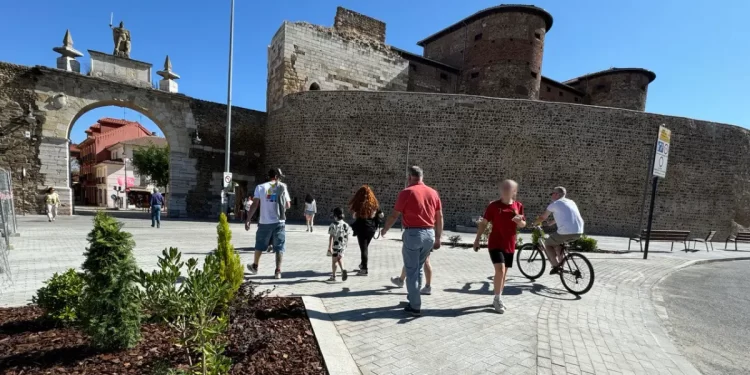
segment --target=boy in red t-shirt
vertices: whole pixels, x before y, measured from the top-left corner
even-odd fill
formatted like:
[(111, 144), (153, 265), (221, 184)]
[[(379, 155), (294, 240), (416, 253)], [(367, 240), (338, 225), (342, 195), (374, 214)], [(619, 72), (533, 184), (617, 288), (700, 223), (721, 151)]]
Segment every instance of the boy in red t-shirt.
[(505, 180), (500, 184), (501, 198), (490, 203), (487, 207), (481, 221), (478, 225), (477, 235), (474, 244), (474, 250), (478, 252), (480, 245), (480, 239), (488, 224), (492, 223), (492, 229), (488, 241), (489, 254), (495, 269), (494, 282), (494, 296), (493, 307), (499, 313), (505, 313), (505, 306), (500, 297), (504, 286), (508, 268), (512, 267), (516, 241), (517, 228), (523, 228), (526, 224), (523, 205), (515, 199), (518, 189), (518, 184), (512, 180)]

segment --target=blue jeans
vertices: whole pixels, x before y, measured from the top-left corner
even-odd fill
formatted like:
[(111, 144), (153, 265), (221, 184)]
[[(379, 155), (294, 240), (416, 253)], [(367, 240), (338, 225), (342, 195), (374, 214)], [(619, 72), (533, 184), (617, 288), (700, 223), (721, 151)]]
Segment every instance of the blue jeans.
[(151, 226), (154, 227), (155, 225), (160, 226), (161, 205), (152, 205), (151, 208), (151, 218), (152, 222)]
[(273, 248), (275, 253), (283, 254), (285, 250), (285, 223), (275, 223), (271, 224), (258, 224), (256, 235), (255, 251), (265, 251), (268, 247), (270, 242), (272, 241)]
[(420, 285), (421, 279), (420, 272), (434, 245), (435, 239), (435, 233), (433, 229), (415, 229), (405, 229), (402, 236), (403, 243), (402, 252), (406, 277), (407, 296), (410, 306), (414, 309), (421, 310), (421, 305)]

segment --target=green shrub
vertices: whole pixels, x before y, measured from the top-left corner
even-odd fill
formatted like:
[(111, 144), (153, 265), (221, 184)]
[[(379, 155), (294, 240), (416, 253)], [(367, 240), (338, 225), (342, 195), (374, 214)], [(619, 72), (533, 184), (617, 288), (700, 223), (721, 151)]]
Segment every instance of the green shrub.
[(78, 319), (78, 313), (84, 282), (82, 275), (71, 268), (62, 274), (55, 273), (50, 279), (44, 282), (45, 286), (39, 289), (36, 294), (31, 301), (44, 310), (44, 316), (53, 321), (65, 325), (71, 325), (77, 323)]
[(244, 272), (239, 254), (235, 250), (231, 243), (232, 235), (225, 213), (221, 213), (219, 224), (217, 225), (218, 245), (216, 253), (220, 264), (219, 273), (221, 280), (226, 282), (228, 287), (225, 291), (225, 295), (222, 298), (222, 302), (225, 306), (229, 304), (244, 280)]
[(582, 235), (581, 237), (572, 243), (571, 248), (572, 250), (582, 252), (592, 252), (597, 251), (597, 240), (596, 240), (585, 235)]
[(85, 287), (80, 310), (83, 320), (83, 329), (89, 336), (93, 346), (104, 349), (115, 349), (135, 347), (140, 338), (140, 327), (141, 309), (138, 290), (135, 285), (138, 270), (131, 251), (135, 244), (130, 233), (122, 231), (122, 224), (101, 211), (95, 216), (93, 229), (88, 236), (90, 246), (84, 254), (86, 258), (83, 264)]
[[(169, 325), (177, 331), (181, 346), (185, 349), (191, 369), (195, 373), (206, 375), (219, 375), (228, 373), (231, 366), (231, 360), (223, 354), (226, 347), (226, 340), (224, 336), (228, 326), (228, 318), (222, 314), (217, 315), (221, 307), (223, 299), (230, 287), (225, 281), (221, 280), (219, 273), (221, 262), (216, 254), (210, 254), (205, 260), (202, 270), (197, 267), (197, 262), (193, 257), (187, 261), (187, 277), (184, 282), (184, 288), (181, 293), (183, 304), (183, 312)], [(200, 359), (199, 363), (192, 363), (192, 354), (197, 354)]]
[(451, 246), (453, 247), (457, 247), (461, 240), (461, 236), (459, 235), (453, 235), (448, 238), (448, 240)]
[(532, 231), (532, 243), (534, 246), (538, 245), (538, 243), (539, 239), (543, 237), (544, 233), (540, 228), (535, 227)]
[[(141, 271), (139, 281), (143, 287), (140, 294), (144, 308), (153, 318), (162, 318), (177, 334), (179, 347), (184, 350), (190, 368), (189, 371), (169, 369), (169, 366), (162, 366), (159, 373), (172, 375), (179, 374), (187, 375), (199, 374), (212, 375), (227, 374), (231, 366), (231, 360), (223, 354), (226, 346), (225, 334), (228, 328), (228, 320), (224, 314), (224, 300), (230, 288), (229, 283), (221, 278), (221, 260), (216, 252), (207, 256), (202, 268), (198, 268), (198, 261), (192, 257), (185, 262), (181, 262), (181, 254), (176, 248), (164, 249), (158, 261), (159, 269), (148, 273)], [(176, 284), (182, 276), (182, 269), (186, 265), (186, 276), (181, 284)], [(200, 359), (194, 363), (195, 358)]]
[(177, 248), (170, 248), (162, 250), (162, 256), (158, 258), (157, 264), (159, 268), (153, 271), (149, 274), (141, 270), (139, 274), (139, 282), (143, 288), (140, 292), (140, 299), (146, 314), (155, 319), (162, 319), (167, 321), (171, 321), (181, 314), (183, 309), (182, 293), (183, 285), (177, 284), (181, 276), (181, 270), (185, 263), (181, 261), (181, 254)]
[(486, 226), (485, 230), (480, 237), (480, 244), (482, 245), (486, 245), (488, 244), (489, 236), (492, 230), (492, 223), (488, 222)]

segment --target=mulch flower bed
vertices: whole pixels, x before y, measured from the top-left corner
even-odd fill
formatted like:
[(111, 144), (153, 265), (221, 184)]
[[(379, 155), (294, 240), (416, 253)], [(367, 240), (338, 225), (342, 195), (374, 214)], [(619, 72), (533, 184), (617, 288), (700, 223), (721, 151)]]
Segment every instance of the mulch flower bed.
[[(144, 323), (141, 328), (142, 338), (138, 346), (132, 349), (113, 352), (101, 352), (90, 347), (87, 337), (77, 329), (56, 327), (41, 320), (42, 312), (37, 306), (0, 309), (0, 374), (14, 375), (57, 374), (83, 375), (88, 374), (136, 374), (140, 375), (163, 374), (170, 368), (185, 368), (187, 364), (184, 351), (177, 346), (174, 332), (164, 324)], [(226, 353), (233, 361), (232, 374), (288, 374), (292, 375), (327, 374), (324, 364), (301, 298), (259, 298), (253, 307), (233, 306)]]

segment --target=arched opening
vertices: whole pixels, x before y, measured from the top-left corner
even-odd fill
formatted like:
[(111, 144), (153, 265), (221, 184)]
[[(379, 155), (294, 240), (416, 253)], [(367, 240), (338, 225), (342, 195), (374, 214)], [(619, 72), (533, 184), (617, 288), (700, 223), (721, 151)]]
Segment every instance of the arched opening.
[[(92, 207), (110, 209), (147, 211), (152, 189), (157, 188), (167, 196), (170, 188), (168, 179), (171, 162), (168, 139), (170, 130), (158, 124), (153, 115), (131, 103), (103, 101), (91, 104), (82, 108), (72, 119), (68, 129), (67, 178), (74, 207)], [(155, 171), (154, 175), (141, 173), (138, 167), (145, 154), (150, 161), (150, 168)]]
[(320, 89), (320, 85), (319, 87), (318, 83), (314, 82), (315, 83), (312, 83), (309, 89), (311, 91), (319, 91)]

